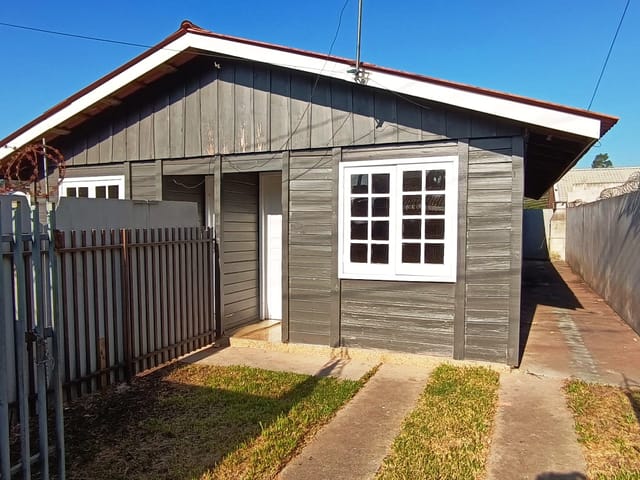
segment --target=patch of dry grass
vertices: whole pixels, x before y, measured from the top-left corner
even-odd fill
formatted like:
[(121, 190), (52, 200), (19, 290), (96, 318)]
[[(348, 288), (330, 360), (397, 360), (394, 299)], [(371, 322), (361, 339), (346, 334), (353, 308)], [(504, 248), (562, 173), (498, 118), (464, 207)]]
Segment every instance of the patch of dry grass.
[(194, 478), (211, 479), (272, 478), (315, 432), (347, 401), (353, 396), (364, 382), (346, 381), (243, 367), (219, 367), (178, 364), (135, 380), (131, 385), (82, 399), (65, 411), (68, 475), (69, 479), (183, 479)]
[(482, 367), (457, 367), (444, 364), (435, 369), (413, 412), (405, 419), (401, 432), (395, 440), (392, 449), (377, 476), (377, 480), (436, 479), (478, 479), (484, 476), (489, 442), (496, 410), (499, 381), (498, 372)]
[(565, 384), (565, 390), (568, 400), (568, 404), (574, 415), (576, 432), (585, 454), (590, 478), (623, 480), (640, 479), (640, 392), (609, 386), (590, 384), (576, 379)]

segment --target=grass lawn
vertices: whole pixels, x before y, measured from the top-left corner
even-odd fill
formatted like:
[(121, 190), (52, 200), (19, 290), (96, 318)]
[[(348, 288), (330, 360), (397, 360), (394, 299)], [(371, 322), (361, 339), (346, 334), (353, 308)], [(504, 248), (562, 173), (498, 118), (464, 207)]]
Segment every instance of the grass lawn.
[(499, 381), (499, 373), (483, 367), (459, 367), (443, 364), (435, 369), (415, 409), (406, 419), (400, 433), (394, 442), (391, 453), (386, 459), (377, 476), (378, 480), (405, 479), (475, 479), (484, 477), (489, 441), (496, 409)]
[(73, 479), (271, 479), (315, 432), (332, 417), (335, 412), (356, 393), (366, 380), (350, 381), (240, 367), (220, 367), (176, 364), (134, 381), (131, 385), (81, 399), (65, 411), (68, 478)]
[(640, 392), (609, 386), (591, 384), (575, 380), (566, 383), (565, 388), (569, 406), (574, 415), (576, 431), (584, 452), (588, 468), (589, 478), (625, 480), (640, 479)]

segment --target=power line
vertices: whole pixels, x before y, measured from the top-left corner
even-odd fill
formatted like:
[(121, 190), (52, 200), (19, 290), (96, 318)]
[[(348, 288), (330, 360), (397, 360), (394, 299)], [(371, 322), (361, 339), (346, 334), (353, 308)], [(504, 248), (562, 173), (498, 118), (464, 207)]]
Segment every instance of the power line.
[(620, 30), (631, 0), (627, 0), (626, 4), (619, 22), (613, 38), (604, 62), (598, 79), (589, 103), (587, 109), (590, 110), (596, 95), (608, 63), (611, 54), (617, 38), (618, 34)]
[(49, 34), (73, 38), (121, 45), (130, 46), (141, 48), (152, 48), (152, 46), (138, 43), (91, 36), (58, 31), (28, 26), (9, 23), (4, 22), (0, 22), (0, 26), (10, 27), (12, 28)]

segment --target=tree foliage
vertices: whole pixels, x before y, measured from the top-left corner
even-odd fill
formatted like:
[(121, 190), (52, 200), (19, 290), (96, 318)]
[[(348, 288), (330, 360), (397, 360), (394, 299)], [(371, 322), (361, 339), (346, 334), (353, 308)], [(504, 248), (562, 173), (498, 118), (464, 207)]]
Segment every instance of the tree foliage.
[(592, 168), (606, 168), (613, 167), (613, 164), (609, 157), (607, 153), (601, 153), (596, 155), (592, 163)]

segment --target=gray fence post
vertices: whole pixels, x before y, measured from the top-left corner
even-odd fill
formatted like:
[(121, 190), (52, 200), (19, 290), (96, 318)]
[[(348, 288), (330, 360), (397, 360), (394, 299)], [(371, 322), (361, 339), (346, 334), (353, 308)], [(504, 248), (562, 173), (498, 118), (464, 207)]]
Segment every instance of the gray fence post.
[(31, 461), (29, 431), (29, 408), (28, 399), (29, 393), (28, 380), (28, 363), (25, 339), (26, 327), (26, 292), (27, 282), (24, 261), (24, 244), (22, 228), (22, 206), (21, 201), (13, 201), (12, 206), (14, 217), (14, 259), (16, 300), (15, 325), (15, 341), (17, 372), (18, 398), (20, 425), (21, 454), (22, 462), (21, 469), (25, 480), (31, 478)]

